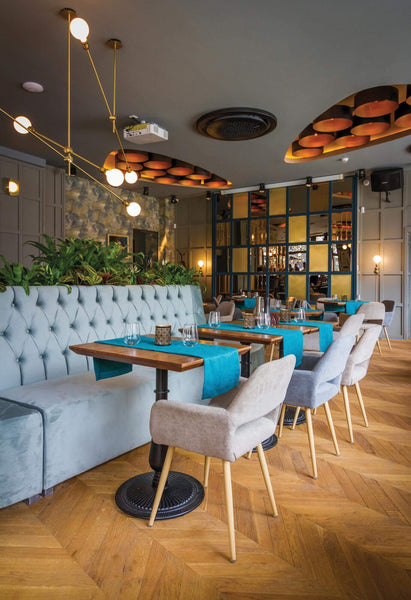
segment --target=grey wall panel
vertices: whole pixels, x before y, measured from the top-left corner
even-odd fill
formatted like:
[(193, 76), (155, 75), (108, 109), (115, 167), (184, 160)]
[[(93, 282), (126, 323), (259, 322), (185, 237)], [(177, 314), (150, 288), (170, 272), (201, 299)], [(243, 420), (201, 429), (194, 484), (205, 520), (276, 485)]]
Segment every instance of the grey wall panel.
[(41, 219), (42, 207), (40, 201), (27, 198), (23, 198), (23, 208), (21, 218), (21, 229), (24, 234), (33, 233), (33, 235), (37, 235), (42, 232), (42, 217)]
[(18, 233), (0, 233), (0, 253), (10, 262), (19, 262), (19, 257), (20, 239)]
[(15, 196), (10, 196), (4, 193), (0, 193), (0, 225), (1, 231), (7, 232), (8, 231), (13, 231), (17, 232), (19, 225), (19, 198)]
[(403, 268), (403, 260), (402, 251), (403, 245), (402, 241), (385, 241), (383, 247), (383, 262), (382, 266), (385, 274), (393, 274), (401, 272)]
[(369, 210), (366, 214), (362, 215), (363, 219), (362, 238), (364, 240), (378, 240), (380, 235), (380, 213), (376, 211)]
[(403, 279), (401, 275), (386, 275), (383, 279), (381, 283), (381, 300), (394, 300), (398, 304), (402, 303), (403, 292), (403, 288), (402, 281)]
[(379, 301), (378, 294), (378, 277), (375, 275), (362, 275), (360, 278), (361, 300), (376, 301)]
[(391, 208), (383, 211), (382, 228), (382, 236), (385, 240), (390, 239), (401, 239), (403, 234), (403, 212), (401, 208)]

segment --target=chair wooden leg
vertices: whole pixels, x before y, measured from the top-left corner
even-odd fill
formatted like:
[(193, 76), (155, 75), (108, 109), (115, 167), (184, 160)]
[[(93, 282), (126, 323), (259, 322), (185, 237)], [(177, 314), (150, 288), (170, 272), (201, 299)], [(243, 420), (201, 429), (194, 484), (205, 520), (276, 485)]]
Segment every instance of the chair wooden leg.
[(388, 345), (390, 350), (392, 350), (392, 346), (391, 345), (390, 340), (386, 326), (383, 326), (383, 328)]
[(316, 479), (318, 478), (317, 469), (315, 449), (313, 429), (312, 424), (312, 420), (311, 409), (307, 408), (305, 410), (307, 426), (308, 439), (311, 457), (313, 472), (313, 478)]
[(345, 386), (342, 386), (344, 402), (344, 406), (346, 415), (347, 425), (348, 425), (349, 439), (350, 443), (354, 443), (353, 432), (351, 416), (349, 400), (347, 386), (343, 385)]
[(273, 492), (269, 473), (264, 452), (261, 443), (257, 447), (257, 451), (260, 464), (265, 484), (270, 501), (274, 517), (278, 517), (278, 512)]
[(211, 459), (210, 456), (205, 456), (204, 469), (204, 488), (208, 488), (209, 472)]
[(360, 387), (358, 382), (356, 382), (355, 385), (357, 396), (363, 416), (365, 427), (369, 427), (368, 421), (367, 417)]
[(278, 438), (281, 438), (283, 430), (283, 425), (286, 407), (285, 403), (284, 405), (283, 403), (281, 410), (279, 421), (278, 426), (279, 424)]
[(235, 534), (234, 527), (234, 520), (233, 499), (232, 492), (231, 473), (230, 462), (223, 460), (224, 483), (227, 512), (228, 523), (229, 537), (230, 553), (230, 557), (231, 562), (236, 562)]
[(296, 425), (299, 414), (301, 409), (299, 408), (301, 407), (296, 407), (293, 421), (291, 428), (293, 430), (295, 430)]
[(317, 408), (314, 408), (312, 411), (312, 416), (316, 416), (317, 412)]
[(154, 501), (153, 506), (148, 524), (149, 527), (152, 527), (154, 523), (159, 506), (165, 486), (170, 469), (172, 460), (174, 453), (175, 448), (170, 446), (167, 451), (157, 490)]
[(382, 355), (382, 351), (381, 346), (379, 339), (377, 341), (378, 351), (379, 349), (379, 354)]
[(328, 424), (331, 434), (335, 450), (336, 455), (339, 456), (340, 454), (338, 443), (332, 418), (331, 413), (328, 402), (324, 403), (324, 408), (326, 415)]
[(253, 451), (253, 449), (251, 449), (245, 456), (246, 459), (249, 460), (251, 459)]

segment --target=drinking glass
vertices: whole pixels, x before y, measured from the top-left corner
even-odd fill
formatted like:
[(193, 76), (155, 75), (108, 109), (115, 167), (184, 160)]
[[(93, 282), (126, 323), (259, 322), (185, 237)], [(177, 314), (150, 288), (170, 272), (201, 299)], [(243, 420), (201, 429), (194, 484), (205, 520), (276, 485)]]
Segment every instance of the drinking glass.
[(220, 326), (221, 322), (221, 320), (220, 313), (216, 311), (211, 311), (209, 314), (209, 323), (210, 327), (212, 327), (216, 328)]
[(302, 308), (298, 308), (295, 314), (295, 321), (298, 322), (303, 322), (305, 319), (305, 310)]
[(127, 345), (135, 345), (139, 343), (141, 338), (140, 337), (140, 327), (139, 323), (134, 322), (132, 323), (126, 323), (125, 328), (125, 334), (123, 340)]
[(196, 324), (190, 323), (186, 323), (188, 324), (184, 324), (183, 329), (182, 335), (183, 339), (183, 345), (190, 347), (194, 346), (199, 343), (198, 329)]
[(271, 323), (270, 313), (260, 311), (257, 315), (257, 319), (256, 317), (257, 323), (257, 327), (261, 329), (266, 329), (270, 327)]

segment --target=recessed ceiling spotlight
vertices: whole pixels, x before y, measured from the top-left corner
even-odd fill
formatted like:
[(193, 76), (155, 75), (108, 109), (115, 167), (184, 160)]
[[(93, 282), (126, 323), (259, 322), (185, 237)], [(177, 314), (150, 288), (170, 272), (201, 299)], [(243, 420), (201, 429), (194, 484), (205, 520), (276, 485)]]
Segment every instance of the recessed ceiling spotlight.
[(339, 159), (337, 159), (343, 163), (347, 163), (349, 161), (349, 157), (345, 157), (347, 156), (343, 157)]
[(34, 93), (40, 93), (44, 92), (44, 88), (40, 83), (29, 81), (22, 83), (22, 86), (26, 91)]

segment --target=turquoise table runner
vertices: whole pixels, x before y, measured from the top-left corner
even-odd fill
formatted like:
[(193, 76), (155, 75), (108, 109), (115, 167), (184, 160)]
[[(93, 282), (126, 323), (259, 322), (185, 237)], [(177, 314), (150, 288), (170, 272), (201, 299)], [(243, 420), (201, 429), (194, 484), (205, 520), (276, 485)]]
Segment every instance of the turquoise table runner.
[[(242, 326), (228, 323), (222, 323), (217, 329), (222, 330), (256, 332), (264, 334), (283, 336), (283, 352), (284, 356), (291, 354), (294, 354), (296, 358), (296, 367), (301, 364), (303, 348), (303, 335), (301, 331), (294, 329), (282, 329), (270, 327), (266, 329), (255, 328), (249, 329), (244, 329)], [(205, 327), (212, 330), (213, 328), (208, 325), (203, 325), (200, 327)]]
[(251, 309), (255, 308), (256, 304), (256, 299), (254, 298), (244, 298), (244, 302), (242, 304), (243, 309)]
[[(331, 304), (324, 304), (324, 312), (334, 312), (336, 313), (341, 312), (345, 312), (345, 307)], [(335, 301), (338, 302), (338, 301), (339, 300)]]
[[(320, 310), (319, 309), (313, 308), (305, 308), (304, 311), (308, 313), (316, 311)], [(270, 309), (270, 312), (279, 313), (280, 311), (280, 309)], [(293, 311), (297, 310), (299, 309), (290, 309)]]
[(351, 315), (355, 314), (359, 307), (363, 304), (367, 302), (368, 301), (358, 301), (352, 300), (346, 302), (345, 310), (346, 314)]
[(333, 341), (333, 327), (332, 323), (312, 321), (306, 321), (302, 322), (299, 322), (295, 324), (309, 326), (314, 326), (319, 328), (319, 343), (320, 351), (325, 352), (329, 346)]
[[(125, 344), (122, 338), (98, 341), (99, 343), (154, 351), (202, 358), (204, 362), (204, 381), (202, 398), (210, 398), (226, 392), (239, 384), (240, 366), (238, 350), (233, 348), (207, 344), (198, 344), (192, 347), (186, 347), (181, 340), (172, 340), (170, 346), (156, 346), (153, 338), (142, 336), (139, 344), (132, 346)], [(96, 379), (101, 379), (118, 375), (131, 371), (131, 365), (100, 359), (93, 359)], [(123, 367), (129, 367), (124, 372)], [(105, 375), (106, 371), (111, 374)]]

